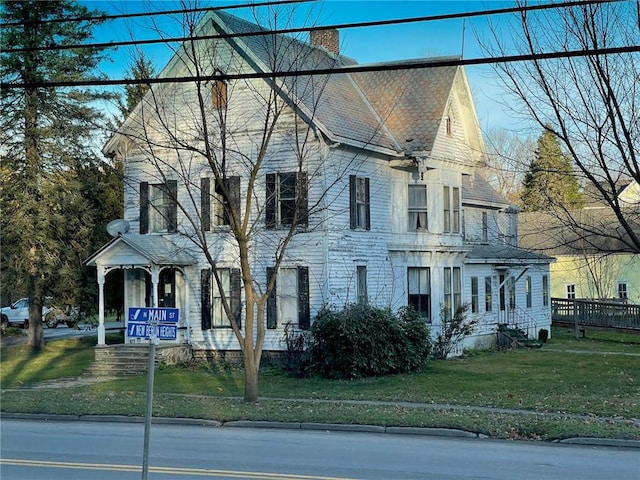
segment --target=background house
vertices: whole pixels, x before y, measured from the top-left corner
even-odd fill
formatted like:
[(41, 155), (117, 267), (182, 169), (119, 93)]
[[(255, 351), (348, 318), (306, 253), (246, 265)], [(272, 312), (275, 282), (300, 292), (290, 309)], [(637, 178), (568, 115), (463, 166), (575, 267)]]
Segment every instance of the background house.
[[(394, 309), (412, 305), (438, 334), (441, 315), (451, 315), (457, 306), (470, 303), (470, 314), (481, 320), (478, 330), (458, 349), (493, 343), (498, 323), (518, 323), (534, 334), (550, 325), (549, 286), (549, 257), (524, 251), (517, 247), (517, 213), (474, 171), (485, 151), (464, 69), (455, 65), (416, 69), (390, 62), (385, 70), (292, 77), (274, 89), (269, 77), (207, 82), (207, 102), (199, 104), (195, 84), (165, 85), (151, 92), (104, 148), (105, 154), (118, 157), (125, 166), (125, 229), (87, 261), (98, 268), (99, 285), (111, 270), (125, 268), (125, 307), (151, 305), (180, 307), (181, 314), (179, 342), (187, 343), (197, 352), (231, 352), (240, 349), (222, 304), (227, 300), (241, 328), (244, 323), (244, 298), (237, 245), (229, 234), (230, 212), (239, 212), (252, 227), (251, 265), (257, 290), (264, 291), (275, 285), (266, 305), (265, 351), (283, 351), (285, 328), (307, 330), (320, 308), (365, 302)], [(355, 65), (355, 60), (340, 56), (337, 30), (312, 34), (310, 44), (279, 35), (231, 37), (209, 41), (206, 52), (215, 51), (204, 73), (265, 72), (294, 66), (298, 69)], [(203, 141), (202, 117), (225, 124), (224, 180), (215, 182), (209, 164), (192, 153)], [(257, 32), (259, 27), (221, 11), (208, 13), (200, 25), (200, 34)], [(275, 92), (284, 103), (266, 151), (260, 150), (265, 116), (274, 113), (263, 101)], [(184, 48), (175, 55), (161, 76), (176, 77), (190, 73), (193, 52)], [(262, 157), (250, 209), (246, 210), (249, 177), (245, 166), (259, 153)], [(299, 225), (278, 268), (276, 254), (294, 220)], [(205, 244), (216, 265), (219, 282), (213, 280), (210, 261), (201, 247)], [(219, 196), (223, 189), (228, 193), (222, 202)]]
[[(557, 262), (551, 266), (551, 296), (559, 298), (595, 299), (615, 299), (640, 304), (640, 256), (625, 241), (626, 235), (611, 210), (600, 201), (592, 187), (585, 192), (586, 202), (584, 209), (577, 211), (556, 213), (544, 212), (525, 213), (519, 216), (520, 241), (525, 248), (557, 257)], [(625, 214), (636, 232), (640, 236), (640, 224), (636, 213), (640, 207), (640, 191), (636, 181), (619, 181), (618, 198)]]

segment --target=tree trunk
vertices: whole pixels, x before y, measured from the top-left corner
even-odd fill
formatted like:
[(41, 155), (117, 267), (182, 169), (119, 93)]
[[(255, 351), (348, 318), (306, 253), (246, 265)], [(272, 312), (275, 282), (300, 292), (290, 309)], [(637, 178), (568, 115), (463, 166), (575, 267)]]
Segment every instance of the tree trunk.
[(254, 300), (251, 289), (247, 290), (248, 297), (246, 300), (246, 307), (245, 330), (243, 350), (243, 362), (245, 373), (245, 381), (244, 398), (245, 402), (257, 402), (259, 397), (258, 382), (259, 361), (256, 360), (256, 354), (253, 340), (254, 320)]
[[(29, 281), (28, 295), (29, 303), (29, 319), (27, 344), (35, 350), (41, 350), (44, 346), (44, 334), (42, 322), (42, 292), (35, 275), (31, 274)], [(34, 264), (37, 265), (37, 260), (33, 256), (33, 248), (31, 261), (35, 263), (32, 265), (32, 269), (37, 268)]]
[(259, 374), (258, 376), (259, 362), (256, 362), (253, 349), (250, 350), (246, 351), (244, 361), (245, 377), (244, 400), (246, 402), (250, 402), (254, 403), (258, 401), (259, 397), (258, 382)]

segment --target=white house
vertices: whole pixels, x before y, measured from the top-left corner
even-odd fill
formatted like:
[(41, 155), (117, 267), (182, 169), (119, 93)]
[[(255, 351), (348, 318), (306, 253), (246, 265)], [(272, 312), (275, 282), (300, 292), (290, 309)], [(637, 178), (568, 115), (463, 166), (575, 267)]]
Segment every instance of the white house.
[[(550, 326), (549, 275), (550, 258), (517, 248), (517, 213), (474, 171), (485, 151), (465, 71), (457, 65), (406, 69), (407, 61), (373, 65), (371, 71), (291, 76), (279, 82), (263, 72), (338, 68), (357, 64), (338, 53), (338, 31), (312, 31), (311, 44), (277, 34), (232, 36), (262, 31), (255, 25), (220, 11), (207, 13), (196, 34), (225, 36), (180, 49), (161, 74), (162, 78), (215, 75), (225, 76), (208, 82), (167, 83), (155, 87), (103, 149), (123, 162), (125, 175), (125, 218), (119, 233), (86, 262), (97, 267), (100, 292), (109, 271), (125, 268), (125, 306), (176, 306), (181, 312), (178, 339), (164, 343), (187, 343), (196, 351), (239, 351), (239, 346), (224, 311), (218, 284), (211, 279), (211, 260), (215, 261), (222, 287), (242, 328), (244, 298), (237, 245), (229, 233), (231, 209), (252, 226), (250, 261), (257, 290), (265, 291), (268, 279), (276, 274), (275, 288), (266, 307), (265, 351), (282, 351), (285, 325), (307, 330), (320, 308), (362, 302), (394, 308), (411, 305), (439, 332), (441, 309), (450, 311), (466, 302), (480, 322), (475, 335), (458, 348), (486, 345), (494, 341), (498, 323), (518, 323), (534, 334)], [(224, 126), (226, 145), (215, 152), (216, 168), (224, 164), (224, 181), (214, 183), (211, 165), (196, 153), (211, 135), (204, 121)], [(276, 251), (295, 215), (300, 224), (276, 273)], [(263, 150), (265, 118), (276, 111), (280, 119)], [(220, 204), (219, 190), (228, 189), (227, 204)], [(104, 341), (102, 307), (99, 343)], [(197, 71), (193, 58), (206, 58)], [(206, 244), (212, 259), (207, 259), (200, 245)], [(254, 197), (246, 199), (250, 180)], [(273, 94), (283, 103), (277, 111)], [(125, 342), (141, 341), (127, 335)], [(248, 172), (258, 172), (252, 181)]]

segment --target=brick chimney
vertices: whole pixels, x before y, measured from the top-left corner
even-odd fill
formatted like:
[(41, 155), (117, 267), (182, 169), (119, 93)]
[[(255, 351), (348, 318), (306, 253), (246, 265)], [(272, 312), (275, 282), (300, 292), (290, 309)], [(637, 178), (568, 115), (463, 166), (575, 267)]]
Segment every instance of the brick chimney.
[(339, 33), (337, 29), (326, 29), (324, 30), (314, 30), (310, 31), (310, 43), (315, 46), (319, 46), (324, 48), (330, 52), (339, 55)]

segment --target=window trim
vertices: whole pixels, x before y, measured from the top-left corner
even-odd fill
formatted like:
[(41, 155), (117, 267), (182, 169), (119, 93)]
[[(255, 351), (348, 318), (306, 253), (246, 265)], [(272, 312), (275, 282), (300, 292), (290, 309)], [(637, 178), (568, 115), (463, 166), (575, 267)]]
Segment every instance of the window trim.
[(532, 277), (530, 276), (526, 276), (525, 281), (525, 292), (526, 304), (526, 308), (532, 308)]
[(565, 290), (566, 298), (569, 299), (576, 299), (576, 284), (574, 283), (572, 284), (565, 284)]
[(542, 275), (542, 293), (543, 297), (542, 300), (543, 306), (548, 306), (549, 304), (549, 276), (545, 274), (546, 275)]

